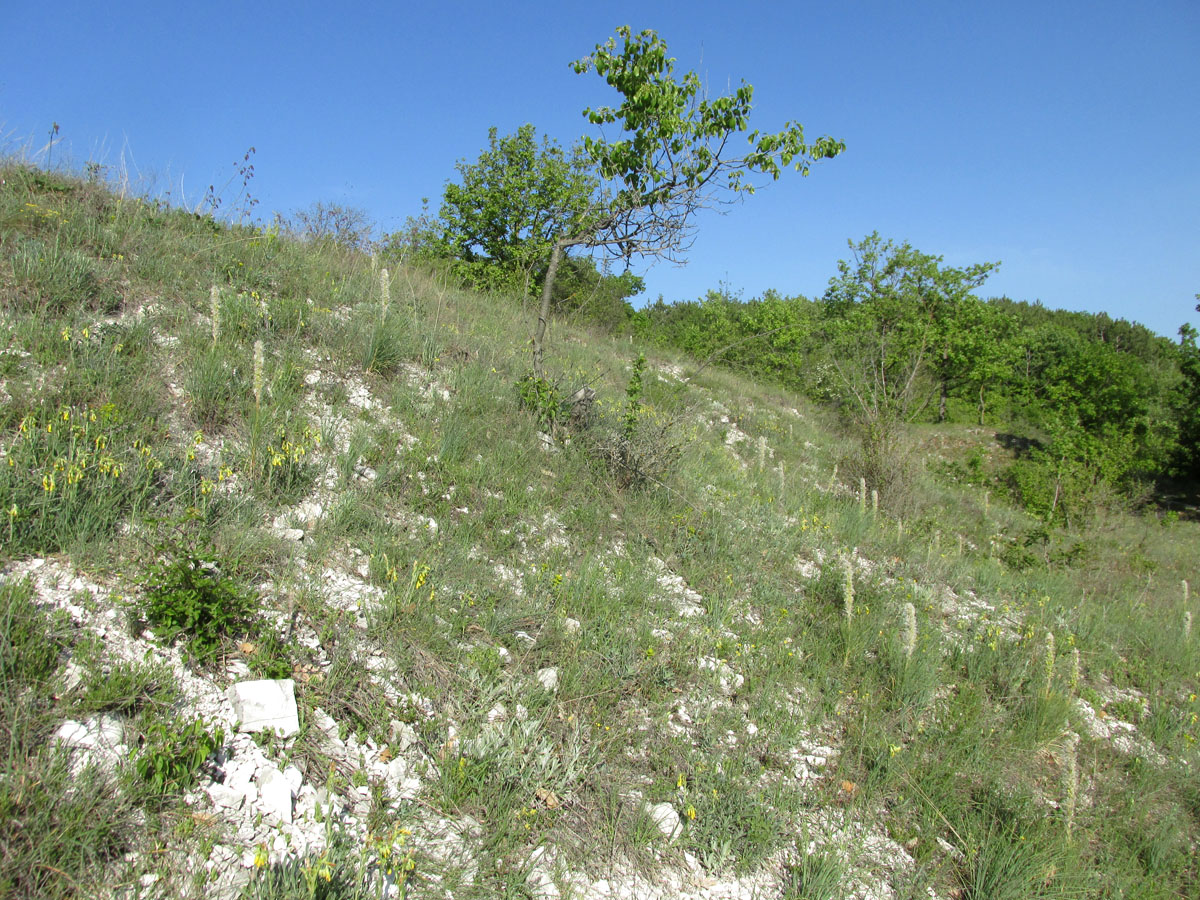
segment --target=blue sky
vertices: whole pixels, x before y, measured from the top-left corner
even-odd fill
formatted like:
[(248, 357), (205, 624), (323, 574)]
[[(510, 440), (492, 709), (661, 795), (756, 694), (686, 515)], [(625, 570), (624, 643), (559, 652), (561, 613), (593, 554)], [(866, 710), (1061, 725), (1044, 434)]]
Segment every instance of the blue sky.
[(395, 229), (429, 197), (435, 206), (457, 160), (477, 158), (491, 125), (508, 134), (527, 121), (566, 145), (589, 131), (581, 109), (616, 99), (596, 74), (576, 75), (567, 67), (624, 24), (658, 30), (683, 70), (697, 69), (716, 95), (745, 80), (755, 87), (754, 127), (773, 131), (789, 119), (847, 142), (846, 154), (815, 167), (807, 179), (791, 173), (724, 215), (704, 215), (686, 267), (658, 264), (646, 271), (648, 298), (692, 299), (723, 282), (748, 298), (772, 287), (786, 294), (820, 295), (853, 240), (874, 231), (960, 265), (999, 260), (1003, 264), (980, 292), (1133, 319), (1173, 338), (1184, 320), (1200, 326), (1194, 295), (1200, 290), (1200, 9), (1196, 0), (977, 3), (864, 0), (834, 3), (620, 2), (491, 3), (117, 2), (6, 3), (5, 52), (0, 61), (0, 131), (5, 149), (41, 160), (52, 121), (61, 126), (54, 159), (121, 165), (178, 202), (199, 203), (208, 184), (225, 185), (248, 147), (256, 147), (251, 192), (262, 220), (322, 200), (362, 207), (385, 230)]

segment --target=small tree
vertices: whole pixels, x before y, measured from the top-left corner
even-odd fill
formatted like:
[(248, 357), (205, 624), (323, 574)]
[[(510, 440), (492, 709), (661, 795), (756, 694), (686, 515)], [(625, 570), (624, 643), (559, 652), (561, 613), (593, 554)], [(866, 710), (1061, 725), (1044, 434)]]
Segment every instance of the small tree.
[[(874, 233), (856, 244), (851, 241), (852, 259), (838, 262), (839, 276), (831, 280), (824, 299), (830, 365), (836, 373), (841, 393), (861, 431), (865, 475), (875, 488), (885, 492), (902, 476), (899, 464), (900, 428), (927, 408), (936, 389), (944, 399), (951, 383), (971, 381), (972, 365), (968, 351), (975, 336), (968, 327), (977, 311), (970, 290), (981, 284), (997, 263), (980, 264), (961, 269), (942, 265), (942, 259), (917, 251), (906, 243), (898, 246)], [(984, 384), (995, 375), (982, 367), (974, 377)]]
[(289, 217), (276, 212), (275, 224), (299, 239), (313, 243), (328, 243), (344, 249), (363, 251), (369, 250), (374, 223), (363, 209), (335, 203), (317, 202), (305, 208), (294, 211)]
[(515, 134), (499, 137), (496, 127), (489, 130), (489, 144), (474, 164), (461, 160), (456, 166), (461, 182), (446, 184), (439, 222), (444, 254), (462, 262), (460, 269), (477, 287), (519, 287), (527, 296), (530, 283), (543, 267), (556, 237), (584, 214), (599, 183), (590, 174), (579, 147), (567, 152), (544, 136), (539, 144), (533, 124), (522, 125)]
[(702, 209), (732, 202), (754, 192), (753, 175), (776, 179), (789, 165), (806, 176), (813, 162), (841, 154), (845, 144), (827, 136), (806, 144), (801, 124), (788, 122), (778, 134), (747, 133), (748, 146), (740, 154), (733, 145), (734, 138), (747, 132), (753, 88), (744, 82), (733, 94), (711, 100), (703, 94), (700, 76), (691, 71), (677, 81), (666, 43), (651, 29), (634, 35), (628, 25), (616, 29), (621, 46), (614, 37), (571, 65), (578, 75), (594, 70), (624, 97), (620, 106), (585, 109), (584, 114), (593, 125), (620, 125), (621, 139), (585, 138), (583, 151), (601, 181), (585, 210), (564, 220), (551, 243), (534, 340), (534, 372), (542, 375), (544, 344), (555, 280), (563, 255), (572, 247), (599, 249), (617, 258), (648, 257), (680, 260), (692, 244), (695, 214)]

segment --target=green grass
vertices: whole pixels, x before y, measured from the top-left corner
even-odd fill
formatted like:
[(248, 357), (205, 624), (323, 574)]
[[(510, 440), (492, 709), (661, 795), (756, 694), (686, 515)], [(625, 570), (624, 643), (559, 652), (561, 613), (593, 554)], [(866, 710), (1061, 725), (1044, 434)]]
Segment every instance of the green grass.
[[(0, 199), (0, 314), (9, 337), (0, 364), (6, 400), (0, 407), (0, 564), (56, 554), (105, 573), (167, 632), (189, 634), (199, 657), (242, 660), (257, 677), (296, 677), (304, 731), (278, 750), (315, 782), (350, 796), (361, 771), (330, 771), (308, 717), (320, 706), (349, 735), (387, 745), (394, 720), (411, 724), (425, 749), (419, 804), (372, 800), (371, 825), (413, 819), (414, 896), (489, 897), (522, 889), (533, 849), (554, 847), (561, 867), (598, 879), (682, 866), (685, 851), (716, 877), (771, 872), (781, 898), (838, 897), (849, 880), (889, 880), (899, 896), (1030, 897), (1186, 896), (1200, 877), (1200, 796), (1196, 789), (1200, 635), (1184, 640), (1181, 579), (1196, 581), (1197, 524), (1111, 510), (1082, 532), (1050, 531), (942, 467), (914, 467), (879, 511), (858, 505), (851, 447), (834, 415), (789, 393), (711, 366), (687, 383), (661, 372), (668, 363), (693, 372), (699, 363), (649, 354), (630, 424), (630, 386), (638, 345), (556, 321), (549, 342), (559, 392), (595, 388), (596, 414), (545, 443), (516, 386), (529, 367), (529, 319), (511, 299), (459, 291), (439, 273), (392, 265), (388, 306), (369, 258), (114, 195), (97, 185), (7, 164)], [(162, 666), (106, 659), (102, 643), (35, 605), (31, 588), (4, 581), (0, 639), (6, 776), (0, 789), (0, 884), (17, 896), (61, 896), (107, 882), (126, 852), (199, 842), (171, 825), (175, 798), (122, 775), (107, 790), (70, 791), (70, 769), (45, 743), (65, 717), (114, 714), (159, 742), (166, 780), (183, 785), (196, 769), (172, 741), (194, 726)], [(339, 875), (319, 882), (326, 896), (366, 896), (365, 846), (342, 834), (329, 851), (258, 871), (246, 896), (290, 897), (328, 862)], [(863, 848), (798, 847), (796, 838), (828, 811), (906, 847), (910, 870), (885, 873)], [(1165, 763), (1142, 761), (1087, 733), (1074, 701), (1080, 696), (1108, 718), (1132, 722)], [(418, 817), (474, 823), (468, 849), (454, 864), (425, 852)], [(670, 802), (685, 827), (671, 843), (644, 814), (644, 802)], [(1078, 800), (1068, 828), (1065, 751), (1070, 732), (1078, 735)], [(195, 531), (189, 548), (157, 546), (155, 523), (186, 520)], [(795, 778), (797, 761), (819, 745), (833, 750), (813, 782)], [(55, 687), (66, 656), (85, 671), (75, 689)], [(844, 558), (853, 557), (854, 616), (844, 617)], [(905, 603), (916, 608), (916, 643), (909, 655), (902, 634)], [(263, 344), (262, 397), (254, 398), (254, 342)], [(1047, 680), (1043, 638), (1051, 631), (1059, 652)], [(304, 534), (293, 542), (271, 528), (280, 516)], [(535, 679), (547, 666), (558, 669), (553, 693)], [(913, 434), (918, 451), (937, 440), (936, 428)], [(305, 499), (323, 505), (314, 522), (299, 513)], [(1079, 649), (1082, 677), (1073, 684), (1070, 650)], [(219, 288), (215, 340), (211, 287)]]

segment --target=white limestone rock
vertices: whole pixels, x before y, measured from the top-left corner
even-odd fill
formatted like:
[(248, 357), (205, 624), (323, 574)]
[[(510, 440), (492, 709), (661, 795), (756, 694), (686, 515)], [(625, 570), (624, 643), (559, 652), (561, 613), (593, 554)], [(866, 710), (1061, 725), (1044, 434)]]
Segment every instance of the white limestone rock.
[(671, 804), (665, 802), (654, 804), (648, 802), (643, 805), (643, 809), (655, 825), (668, 841), (673, 841), (682, 833), (683, 827), (678, 814)]
[(272, 816), (285, 823), (290, 824), (292, 820), (292, 790), (286, 778), (275, 766), (269, 766), (259, 771), (257, 782), (259, 794), (258, 804), (264, 814)]
[(292, 679), (241, 681), (228, 689), (227, 696), (233, 707), (235, 718), (239, 721), (238, 730), (242, 732), (259, 732), (271, 729), (283, 737), (294, 736), (300, 729)]
[(557, 691), (559, 676), (557, 667), (547, 667), (537, 671), (536, 676), (537, 680), (547, 692), (554, 693)]
[(83, 722), (71, 720), (65, 721), (54, 734), (52, 741), (73, 750), (73, 771), (79, 771), (90, 764), (95, 764), (110, 772), (116, 769), (130, 753), (124, 743), (124, 727), (118, 718), (106, 715), (87, 719)]

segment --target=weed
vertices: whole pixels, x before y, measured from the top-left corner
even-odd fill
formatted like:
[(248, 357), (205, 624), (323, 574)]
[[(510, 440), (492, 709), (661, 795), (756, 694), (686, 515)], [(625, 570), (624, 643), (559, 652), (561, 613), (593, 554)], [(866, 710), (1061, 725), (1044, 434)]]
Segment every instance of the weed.
[(541, 432), (553, 435), (561, 422), (565, 420), (567, 411), (563, 396), (557, 384), (542, 376), (530, 372), (525, 374), (517, 382), (517, 392), (521, 408), (532, 413)]
[(7, 511), (8, 553), (53, 552), (111, 536), (126, 514), (148, 507), (159, 492), (158, 473), (164, 464), (156, 438), (148, 423), (133, 421), (112, 403), (91, 406), (42, 406), (24, 415), (6, 441), (4, 464), (0, 466), (0, 493)]
[(141, 745), (135, 756), (134, 769), (153, 794), (160, 795), (185, 791), (194, 785), (202, 765), (223, 745), (224, 733), (219, 727), (211, 732), (202, 720), (197, 719), (190, 721), (150, 721), (141, 737)]
[(160, 637), (169, 642), (183, 636), (190, 654), (200, 661), (213, 661), (224, 638), (246, 633), (250, 627), (255, 610), (253, 595), (226, 573), (227, 564), (203, 552), (183, 534), (178, 539), (157, 546), (156, 561), (148, 566), (144, 582), (145, 604), (142, 611), (149, 624), (160, 630)]
[(57, 668), (62, 644), (57, 629), (48, 628), (46, 618), (33, 602), (33, 589), (30, 581), (0, 583), (0, 683), (15, 689), (20, 685), (46, 682)]
[(76, 707), (83, 712), (98, 713), (136, 714), (148, 707), (158, 710), (166, 709), (178, 695), (173, 676), (167, 667), (146, 662), (119, 662), (103, 669), (95, 662), (75, 702)]
[(787, 867), (783, 887), (782, 900), (839, 900), (846, 896), (845, 887), (846, 869), (833, 850), (811, 848), (798, 850), (799, 860)]

